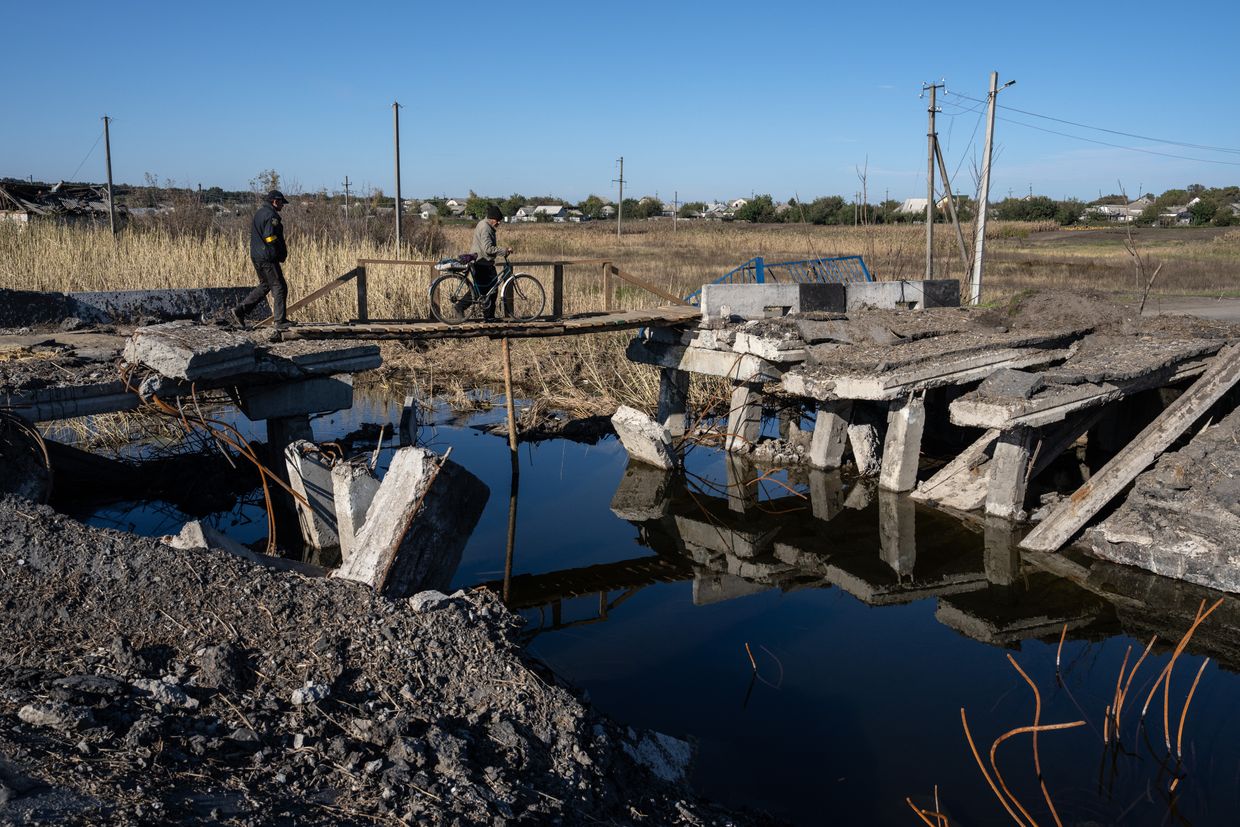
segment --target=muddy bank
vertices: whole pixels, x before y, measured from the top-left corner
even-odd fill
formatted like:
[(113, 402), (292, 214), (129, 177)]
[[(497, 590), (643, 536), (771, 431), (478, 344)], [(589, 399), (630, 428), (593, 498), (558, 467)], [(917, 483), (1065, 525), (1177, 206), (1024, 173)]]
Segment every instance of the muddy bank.
[(515, 642), (518, 621), (488, 591), (445, 597), (430, 593), (394, 603), (353, 584), (270, 572), (216, 551), (176, 551), (150, 539), (91, 528), (21, 500), (0, 501), (0, 600), (7, 622), (0, 626), (0, 785), (0, 823), (157, 823), (207, 820), (226, 824), (523, 823), (750, 824), (762, 819), (730, 816), (693, 797), (683, 780), (691, 746), (674, 739), (622, 729), (592, 712), (576, 695), (522, 653)]

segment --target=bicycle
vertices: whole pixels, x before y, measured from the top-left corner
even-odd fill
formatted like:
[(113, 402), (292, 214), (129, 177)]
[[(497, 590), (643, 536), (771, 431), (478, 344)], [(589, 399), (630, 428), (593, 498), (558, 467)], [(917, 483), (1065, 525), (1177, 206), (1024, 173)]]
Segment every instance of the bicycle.
[(467, 255), (441, 261), (435, 267), (447, 273), (433, 281), (429, 289), (430, 310), (436, 320), (453, 325), (468, 321), (481, 321), (486, 305), (499, 297), (505, 317), (518, 321), (531, 321), (542, 313), (545, 303), (545, 292), (540, 282), (528, 274), (514, 272), (507, 255), (503, 256), (503, 267), (494, 283), (485, 294), (480, 292), (474, 280), (473, 265), (475, 258)]

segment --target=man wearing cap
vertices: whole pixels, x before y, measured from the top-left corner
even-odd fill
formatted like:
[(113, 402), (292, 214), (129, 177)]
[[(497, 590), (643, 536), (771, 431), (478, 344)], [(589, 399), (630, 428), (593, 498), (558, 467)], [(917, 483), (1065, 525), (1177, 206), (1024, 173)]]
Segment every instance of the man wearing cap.
[(254, 215), (251, 225), (250, 244), (251, 258), (259, 278), (259, 284), (231, 313), (232, 321), (241, 327), (245, 327), (245, 316), (271, 293), (273, 325), (276, 330), (282, 330), (292, 326), (286, 316), (287, 285), (280, 265), (288, 258), (284, 230), (279, 214), (287, 200), (280, 191), (274, 190), (265, 195), (265, 202)]
[[(496, 237), (496, 227), (503, 219), (503, 214), (498, 206), (491, 204), (486, 207), (485, 217), (475, 226), (470, 252), (478, 256), (473, 265), (474, 279), (479, 291), (485, 296), (497, 280), (496, 259), (500, 254), (509, 255), (513, 249), (498, 247)], [(484, 319), (492, 321), (495, 317), (493, 296), (484, 303)]]

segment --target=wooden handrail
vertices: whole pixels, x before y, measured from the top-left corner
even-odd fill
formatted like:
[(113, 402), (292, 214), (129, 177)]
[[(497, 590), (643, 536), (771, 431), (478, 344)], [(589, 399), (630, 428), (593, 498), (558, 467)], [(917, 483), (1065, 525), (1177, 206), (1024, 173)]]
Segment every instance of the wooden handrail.
[[(579, 264), (605, 264), (609, 259), (593, 259), (545, 260), (523, 261), (511, 261), (514, 268), (518, 266), (563, 266)], [(357, 259), (357, 264), (363, 266), (373, 264), (401, 265), (414, 266), (430, 266), (439, 263), (438, 261), (422, 260), (369, 259), (368, 259)]]

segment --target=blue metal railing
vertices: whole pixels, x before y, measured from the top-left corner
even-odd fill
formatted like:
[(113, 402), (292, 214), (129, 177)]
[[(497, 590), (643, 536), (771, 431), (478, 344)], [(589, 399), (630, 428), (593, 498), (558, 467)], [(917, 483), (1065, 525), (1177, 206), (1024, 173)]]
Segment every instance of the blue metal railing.
[[(874, 278), (860, 256), (848, 256), (773, 263), (767, 263), (760, 256), (749, 260), (711, 283), (717, 284), (730, 283), (804, 283), (813, 282), (828, 283), (873, 282)], [(684, 297), (690, 304), (700, 304), (700, 289)]]

